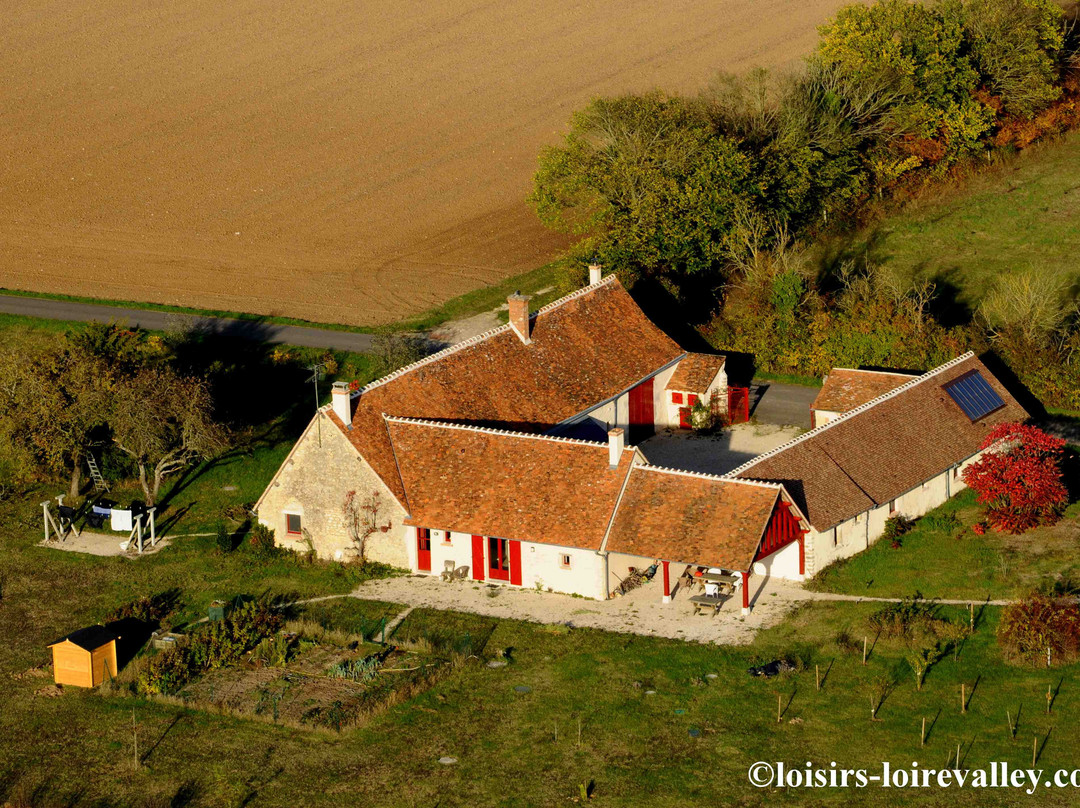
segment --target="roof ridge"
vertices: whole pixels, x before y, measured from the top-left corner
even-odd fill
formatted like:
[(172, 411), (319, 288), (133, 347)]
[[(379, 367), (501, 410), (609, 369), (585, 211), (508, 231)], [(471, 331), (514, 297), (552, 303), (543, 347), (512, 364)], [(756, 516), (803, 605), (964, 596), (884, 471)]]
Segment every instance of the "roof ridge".
[(766, 452), (753, 458), (724, 475), (726, 477), (733, 477), (750, 468), (762, 461), (823, 432), (854, 417), (883, 402), (898, 395), (962, 362), (975, 357), (974, 351), (969, 351), (923, 374), (914, 377), (907, 382), (869, 401)]
[[(449, 346), (439, 351), (407, 365), (371, 382), (353, 394), (352, 398), (356, 398), (364, 393), (379, 387), (423, 366), (436, 362), (454, 353), (482, 342), (512, 328), (511, 323), (505, 323), (462, 341)], [(565, 303), (617, 281), (616, 275), (609, 275), (597, 283), (579, 289), (537, 310), (530, 315), (530, 322), (540, 314), (549, 312)]]
[(604, 277), (598, 282), (577, 290), (540, 308), (530, 316), (530, 320), (542, 313), (546, 313), (559, 307), (592, 291), (597, 290), (603, 286), (618, 282), (617, 275), (611, 274)]
[(835, 367), (830, 370), (830, 373), (841, 371), (859, 372), (872, 373), (882, 375), (889, 375), (902, 376), (912, 378), (920, 376), (925, 374), (915, 374), (896, 371), (890, 371), (876, 370), (865, 368), (857, 368)]
[(732, 479), (727, 476), (670, 467), (658, 466), (647, 463), (634, 465), (638, 469), (666, 473), (738, 484), (742, 483), (775, 489), (783, 488), (780, 483), (758, 480)]
[[(555, 436), (538, 433), (532, 433), (444, 421), (391, 415), (383, 413), (384, 420), (425, 426), (446, 428), (495, 435), (537, 439), (560, 443), (577, 444), (608, 449), (609, 443), (575, 438)], [(625, 445), (624, 451), (636, 449), (634, 446)]]

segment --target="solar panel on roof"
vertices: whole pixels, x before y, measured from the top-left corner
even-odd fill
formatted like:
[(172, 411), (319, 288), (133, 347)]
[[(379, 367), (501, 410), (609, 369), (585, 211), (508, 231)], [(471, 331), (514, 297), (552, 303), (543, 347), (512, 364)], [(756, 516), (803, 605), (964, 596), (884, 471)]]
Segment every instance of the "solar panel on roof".
[(1004, 401), (989, 384), (979, 371), (974, 371), (942, 386), (945, 391), (968, 417), (973, 422), (1004, 406)]

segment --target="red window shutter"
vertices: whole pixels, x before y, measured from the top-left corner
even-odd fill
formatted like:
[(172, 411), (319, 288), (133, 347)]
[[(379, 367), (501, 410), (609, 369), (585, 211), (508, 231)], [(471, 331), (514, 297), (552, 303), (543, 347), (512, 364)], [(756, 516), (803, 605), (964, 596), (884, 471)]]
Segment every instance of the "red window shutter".
[(474, 580), (483, 581), (485, 578), (484, 563), (484, 536), (472, 535), (472, 556), (473, 576)]
[(691, 407), (698, 403), (698, 396), (695, 394), (688, 394), (688, 403)]
[(514, 585), (522, 585), (522, 566), (521, 547), (519, 541), (509, 541), (510, 557), (510, 583)]
[(672, 403), (677, 404), (682, 404), (683, 400), (683, 396), (682, 393), (673, 392), (671, 395), (671, 399)]

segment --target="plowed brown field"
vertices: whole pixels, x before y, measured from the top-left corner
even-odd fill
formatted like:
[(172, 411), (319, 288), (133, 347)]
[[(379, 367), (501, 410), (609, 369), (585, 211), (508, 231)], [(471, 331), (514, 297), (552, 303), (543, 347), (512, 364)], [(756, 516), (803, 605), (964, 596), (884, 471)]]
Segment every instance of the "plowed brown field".
[(481, 285), (543, 264), (562, 243), (540, 226), (525, 201), (540, 146), (556, 141), (572, 112), (597, 94), (658, 87), (693, 91), (716, 70), (789, 63), (813, 45), (815, 30), (845, 0), (622, 0), (607, 2), (572, 0), (405, 0), (378, 3), (371, 0), (6, 0), (0, 41), (0, 286), (371, 325), (397, 320)]

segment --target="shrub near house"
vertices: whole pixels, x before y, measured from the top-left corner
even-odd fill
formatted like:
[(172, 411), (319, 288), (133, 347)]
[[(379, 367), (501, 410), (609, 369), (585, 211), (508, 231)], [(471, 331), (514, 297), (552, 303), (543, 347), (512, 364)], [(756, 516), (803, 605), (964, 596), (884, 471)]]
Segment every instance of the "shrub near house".
[(998, 426), (988, 434), (981, 447), (985, 452), (980, 459), (970, 465), (963, 473), (964, 482), (978, 493), (978, 502), (986, 507), (988, 522), (996, 529), (1003, 532), (1018, 534), (1041, 524), (1052, 524), (1058, 520), (1068, 502), (1068, 494), (1062, 479), (1061, 464), (1065, 441), (1047, 434), (1037, 427), (1007, 422)]

